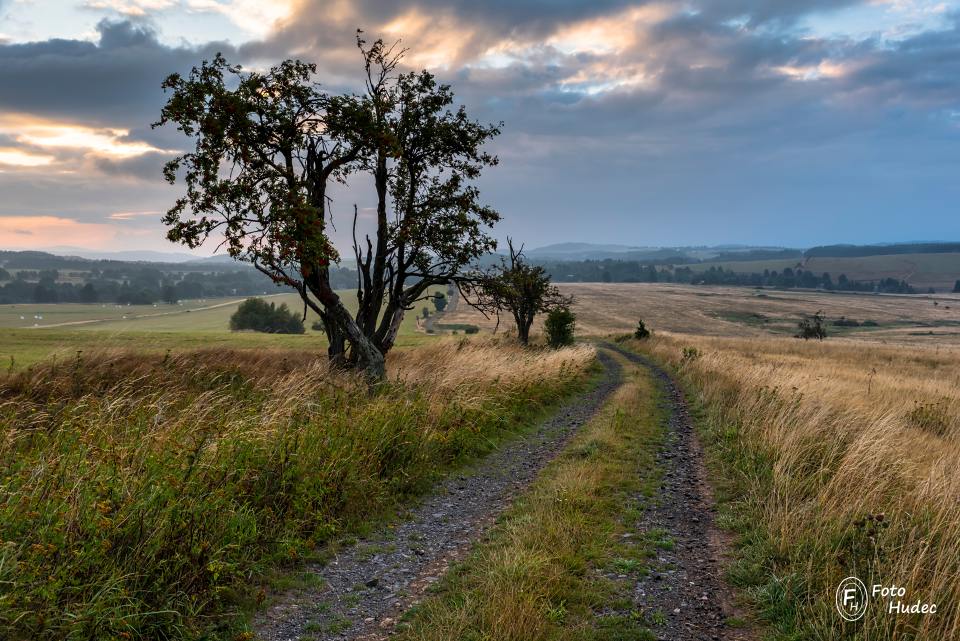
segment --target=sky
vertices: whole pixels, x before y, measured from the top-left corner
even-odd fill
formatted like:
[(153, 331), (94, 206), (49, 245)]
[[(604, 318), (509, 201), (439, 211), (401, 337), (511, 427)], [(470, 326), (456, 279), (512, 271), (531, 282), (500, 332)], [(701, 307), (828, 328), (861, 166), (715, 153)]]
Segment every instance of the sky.
[[(960, 0), (451, 0), (0, 0), (0, 249), (186, 250), (165, 240), (161, 217), (183, 188), (164, 183), (159, 169), (189, 142), (173, 129), (150, 130), (165, 100), (160, 84), (170, 72), (185, 72), (217, 52), (249, 68), (264, 68), (290, 56), (317, 63), (319, 83), (336, 90), (356, 86), (362, 67), (353, 39), (356, 28), (409, 48), (406, 65), (429, 69), (449, 84), (476, 120), (504, 123), (502, 135), (491, 145), (502, 161), (478, 182), (484, 199), (504, 216), (493, 235), (514, 237), (532, 247), (562, 242), (614, 243), (638, 246), (745, 244), (807, 247), (818, 244), (960, 239)], [(334, 238), (344, 248), (354, 202), (365, 212), (373, 203), (367, 177), (355, 177), (350, 188), (337, 191), (333, 209), (341, 222)]]

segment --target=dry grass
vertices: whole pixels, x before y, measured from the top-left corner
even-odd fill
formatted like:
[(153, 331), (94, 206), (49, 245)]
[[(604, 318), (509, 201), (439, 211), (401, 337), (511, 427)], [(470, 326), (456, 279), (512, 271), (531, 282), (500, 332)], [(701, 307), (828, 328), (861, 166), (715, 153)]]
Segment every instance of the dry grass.
[(88, 354), (0, 378), (0, 639), (194, 638), (204, 632), (231, 639), (231, 627), (210, 629), (210, 616), (234, 610), (253, 579), (282, 564), (292, 562), (406, 496), (424, 489), (438, 472), (490, 448), (490, 444), (581, 383), (594, 358), (592, 348), (520, 353), (516, 348), (483, 340), (466, 343), (439, 341), (426, 350), (403, 353), (390, 362), (391, 381), (372, 392), (356, 377), (330, 372), (323, 361), (302, 353), (279, 351), (199, 351), (164, 356), (116, 351)]
[[(578, 317), (577, 332), (581, 335), (602, 335), (632, 332), (639, 319), (644, 319), (649, 329), (715, 336), (768, 336), (772, 333), (795, 333), (797, 321), (804, 315), (823, 310), (828, 319), (845, 318), (876, 321), (881, 327), (857, 332), (854, 336), (880, 342), (909, 342), (921, 344), (960, 344), (960, 297), (950, 294), (901, 296), (844, 294), (824, 292), (757, 290), (741, 287), (719, 287), (664, 284), (560, 284), (562, 291), (575, 297), (574, 310)], [(467, 306), (461, 305), (456, 312), (444, 318), (444, 322), (471, 323), (490, 331), (495, 324)], [(504, 318), (500, 331), (510, 331), (511, 323)]]
[[(449, 641), (465, 639), (508, 641), (546, 641), (556, 639), (587, 641), (645, 640), (654, 638), (641, 614), (633, 609), (634, 576), (613, 582), (603, 575), (639, 571), (651, 550), (643, 545), (624, 544), (623, 532), (634, 532), (639, 514), (632, 499), (639, 492), (654, 493), (655, 453), (662, 434), (655, 387), (648, 375), (637, 375), (634, 365), (623, 363), (630, 375), (595, 418), (585, 425), (561, 455), (513, 505), (485, 543), (479, 546), (466, 563), (447, 576), (439, 593), (415, 608), (399, 638), (403, 641)], [(616, 562), (628, 564), (631, 570), (610, 571)]]
[[(796, 627), (812, 638), (903, 639), (943, 640), (960, 638), (960, 515), (960, 371), (960, 350), (944, 348), (876, 345), (856, 342), (821, 343), (784, 339), (734, 339), (662, 333), (640, 347), (678, 368), (691, 382), (708, 410), (707, 430), (719, 453), (719, 474), (737, 481), (732, 514), (753, 547), (739, 572), (757, 600), (781, 627)], [(852, 637), (834, 610), (833, 592), (842, 577), (855, 573), (866, 582), (906, 586), (905, 600), (940, 603), (939, 613), (932, 616), (894, 616), (883, 613), (886, 603), (874, 601), (859, 631)]]

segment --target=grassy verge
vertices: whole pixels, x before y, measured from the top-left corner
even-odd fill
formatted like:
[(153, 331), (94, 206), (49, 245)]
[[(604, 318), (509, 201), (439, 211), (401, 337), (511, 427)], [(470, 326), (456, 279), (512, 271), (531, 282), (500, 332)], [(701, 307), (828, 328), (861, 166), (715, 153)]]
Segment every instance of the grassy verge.
[(397, 353), (390, 363), (390, 381), (371, 395), (360, 380), (326, 371), (325, 363), (299, 351), (202, 351), (163, 355), (125, 351), (76, 355), (73, 360), (46, 363), (0, 379), (0, 639), (136, 639), (233, 638), (242, 627), (240, 614), (255, 593), (249, 587), (275, 568), (294, 566), (335, 539), (430, 485), (439, 473), (487, 451), (494, 440), (516, 430), (583, 384), (594, 357), (589, 348), (539, 352), (482, 341), (437, 341), (424, 348)]
[(560, 456), (502, 518), (489, 537), (466, 561), (453, 569), (441, 583), (438, 591), (406, 616), (399, 638), (404, 641), (463, 640), (533, 641), (559, 638), (581, 640), (656, 639), (649, 628), (655, 626), (662, 613), (636, 611), (630, 596), (637, 573), (643, 572), (657, 542), (623, 535), (634, 530), (639, 515), (635, 498), (641, 493), (652, 496), (656, 488), (655, 451), (662, 439), (662, 417), (656, 404), (657, 392), (649, 377), (627, 364), (628, 380), (594, 420), (584, 427)]
[[(788, 339), (721, 339), (666, 334), (631, 347), (644, 351), (676, 371), (689, 390), (719, 502), (718, 524), (736, 534), (737, 558), (728, 578), (750, 599), (775, 640), (948, 640), (960, 636), (960, 581), (960, 507), (955, 462), (960, 454), (957, 431), (960, 403), (955, 384), (956, 351), (846, 344), (816, 344)], [(902, 598), (872, 597), (862, 620), (846, 623), (834, 607), (837, 587), (846, 576), (858, 576), (872, 593), (873, 585), (904, 587)], [(891, 614), (888, 608), (893, 603), (938, 603), (937, 614)]]

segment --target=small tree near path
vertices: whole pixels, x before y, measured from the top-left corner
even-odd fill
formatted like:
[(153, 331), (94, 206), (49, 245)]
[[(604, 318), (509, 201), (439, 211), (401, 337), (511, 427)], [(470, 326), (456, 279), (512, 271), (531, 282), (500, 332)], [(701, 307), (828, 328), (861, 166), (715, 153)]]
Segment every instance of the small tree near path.
[(508, 238), (509, 257), (501, 259), (501, 264), (486, 275), (476, 280), (476, 285), (467, 293), (472, 293), (475, 299), (470, 303), (485, 313), (495, 313), (499, 320), (499, 314), (504, 311), (510, 313), (515, 321), (519, 341), (525, 345), (529, 343), (530, 330), (537, 314), (560, 308), (569, 308), (572, 304), (572, 298), (562, 295), (558, 288), (551, 283), (550, 276), (542, 266), (528, 264), (523, 254), (523, 247), (515, 249), (512, 240)]

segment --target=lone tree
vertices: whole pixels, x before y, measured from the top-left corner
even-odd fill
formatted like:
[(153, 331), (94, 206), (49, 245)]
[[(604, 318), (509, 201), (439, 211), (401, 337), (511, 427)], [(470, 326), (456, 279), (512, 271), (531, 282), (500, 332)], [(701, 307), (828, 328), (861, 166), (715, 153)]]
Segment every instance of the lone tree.
[[(169, 239), (195, 248), (212, 237), (220, 238), (233, 258), (251, 263), (276, 283), (293, 287), (322, 320), (332, 362), (360, 367), (373, 379), (383, 378), (385, 354), (393, 347), (404, 313), (426, 298), (429, 286), (467, 281), (463, 268), (497, 246), (486, 230), (500, 219), (496, 211), (481, 204), (473, 182), (485, 167), (497, 164), (497, 158), (483, 151), (483, 145), (499, 133), (499, 127), (471, 121), (463, 107), (455, 108), (452, 90), (426, 71), (401, 73), (398, 68), (405, 52), (378, 40), (368, 47), (358, 31), (357, 44), (363, 58), (363, 92), (331, 95), (314, 82), (315, 65), (290, 59), (264, 72), (248, 72), (218, 56), (184, 76), (173, 74), (162, 84), (171, 94), (155, 126), (173, 124), (194, 141), (194, 149), (168, 162), (163, 174), (171, 185), (182, 179), (187, 191), (164, 216)], [(330, 283), (330, 267), (341, 260), (328, 235), (332, 217), (327, 187), (334, 182), (345, 183), (357, 175), (371, 177), (377, 202), (374, 238), (357, 239), (357, 215), (354, 207), (354, 256), (358, 270), (358, 311), (352, 315)]]
[(821, 310), (811, 316), (805, 317), (798, 323), (798, 332), (794, 337), (806, 340), (813, 339), (822, 340), (827, 337), (824, 320), (825, 320)]
[(469, 291), (474, 297), (472, 304), (482, 311), (496, 314), (499, 322), (499, 313), (506, 311), (512, 315), (516, 325), (519, 341), (523, 344), (528, 344), (530, 330), (537, 314), (560, 308), (569, 308), (572, 304), (572, 298), (562, 295), (558, 288), (551, 283), (550, 276), (542, 266), (529, 264), (523, 255), (523, 246), (515, 250), (512, 240), (508, 238), (509, 257), (501, 259), (501, 264), (479, 279)]

